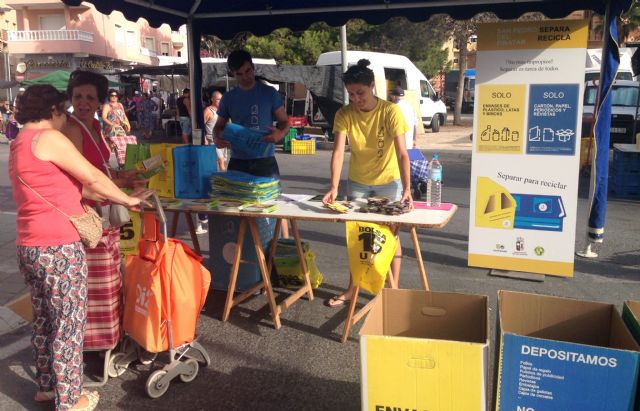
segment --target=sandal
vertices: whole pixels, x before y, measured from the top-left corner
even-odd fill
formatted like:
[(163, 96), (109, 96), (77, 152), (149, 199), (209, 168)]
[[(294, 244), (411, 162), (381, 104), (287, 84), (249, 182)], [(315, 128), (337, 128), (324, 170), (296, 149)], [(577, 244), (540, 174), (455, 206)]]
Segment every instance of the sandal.
[(87, 405), (81, 408), (72, 408), (72, 410), (77, 411), (93, 411), (97, 406), (100, 397), (97, 391), (91, 391), (83, 389), (81, 393), (82, 396), (86, 397), (87, 401), (88, 401)]
[(338, 307), (342, 306), (346, 304), (351, 300), (342, 296), (338, 295), (338, 296), (331, 297), (330, 299), (325, 300), (325, 305), (332, 308)]
[(56, 397), (56, 393), (54, 389), (49, 391), (37, 391), (36, 396), (35, 394), (34, 400), (37, 402), (45, 402), (54, 401)]

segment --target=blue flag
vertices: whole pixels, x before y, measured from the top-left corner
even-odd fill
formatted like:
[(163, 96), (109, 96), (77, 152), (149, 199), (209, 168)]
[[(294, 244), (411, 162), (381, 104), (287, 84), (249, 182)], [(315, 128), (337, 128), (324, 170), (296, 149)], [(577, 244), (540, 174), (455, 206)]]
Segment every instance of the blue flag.
[(620, 63), (617, 24), (617, 18), (624, 10), (625, 1), (612, 1), (610, 5), (611, 9), (605, 24), (602, 57), (602, 67), (599, 92), (600, 102), (595, 117), (594, 133), (595, 137), (595, 153), (594, 162), (595, 166), (592, 170), (591, 178), (590, 203), (588, 235), (591, 242), (602, 242), (604, 237), (604, 229), (606, 213), (606, 207), (608, 188), (608, 174), (611, 119), (611, 90)]

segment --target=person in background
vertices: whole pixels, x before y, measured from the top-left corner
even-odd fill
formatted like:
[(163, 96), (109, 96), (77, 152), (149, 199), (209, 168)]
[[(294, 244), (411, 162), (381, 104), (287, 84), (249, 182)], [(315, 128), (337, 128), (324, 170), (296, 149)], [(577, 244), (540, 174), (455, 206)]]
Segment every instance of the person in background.
[(176, 118), (180, 123), (181, 128), (182, 132), (182, 142), (185, 144), (189, 144), (190, 140), (190, 135), (192, 130), (191, 125), (191, 110), (190, 89), (186, 87), (183, 91), (182, 97), (178, 98), (176, 102), (177, 111), (176, 112)]
[(5, 133), (6, 125), (8, 123), (9, 119), (9, 105), (7, 101), (3, 101), (0, 105), (0, 112), (2, 124), (1, 127), (0, 132)]
[[(373, 71), (367, 67), (371, 63), (367, 60), (363, 59), (343, 73), (343, 81), (349, 96), (350, 104), (339, 109), (335, 117), (333, 130), (335, 138), (331, 164), (331, 187), (322, 200), (325, 205), (337, 201), (340, 178), (343, 164), (346, 140), (349, 136), (350, 156), (347, 192), (350, 200), (374, 196), (385, 197), (393, 201), (408, 202), (413, 207), (410, 183), (410, 169), (409, 158), (405, 144), (405, 134), (409, 129), (400, 108), (393, 103), (377, 98), (374, 94), (375, 84)], [(325, 304), (331, 307), (337, 307), (343, 305), (353, 297), (354, 287), (349, 275), (349, 286), (346, 291), (327, 300)], [(391, 270), (397, 283), (399, 276), (402, 252), (399, 241), (395, 256), (391, 265)]]
[[(205, 135), (205, 145), (214, 144), (213, 137), (213, 130), (218, 117), (217, 111), (223, 94), (218, 91), (214, 91), (210, 97), (209, 105), (204, 109)], [(226, 171), (225, 154), (226, 149), (216, 147), (218, 171)]]
[[(210, 96), (210, 104), (205, 108), (203, 113), (205, 125), (205, 139), (204, 144), (206, 145), (213, 144), (213, 129), (218, 116), (217, 111), (222, 95), (219, 91), (214, 91)], [(225, 153), (226, 149), (221, 149), (216, 147), (217, 163), (217, 167), (218, 171), (222, 172), (226, 170), (225, 157)], [(208, 223), (208, 216), (205, 214), (198, 214), (196, 230), (196, 234), (204, 234), (208, 232), (202, 225)]]
[(33, 317), (33, 336), (31, 342), (33, 349), (38, 389), (34, 397), (37, 402), (55, 401), (55, 410), (94, 410), (99, 400), (98, 392), (83, 390), (83, 344), (85, 332), (87, 305), (87, 262), (86, 253), (77, 230), (67, 217), (84, 214), (81, 198), (106, 199), (135, 209), (142, 200), (125, 194), (87, 160), (60, 131), (68, 120), (65, 106), (66, 96), (50, 85), (35, 85), (28, 88), (17, 100), (17, 120), (24, 125), (18, 136), (10, 148), (9, 169), (13, 195), (17, 208), (16, 231), (17, 258), (20, 271), (30, 288)]
[(417, 122), (416, 112), (409, 102), (404, 99), (404, 90), (402, 87), (398, 86), (391, 91), (391, 100), (400, 107), (409, 129), (405, 134), (405, 145), (407, 149), (417, 148), (417, 133), (416, 120)]
[(123, 106), (125, 110), (126, 115), (130, 125), (131, 124), (135, 122), (135, 129), (139, 128), (136, 117), (135, 104), (131, 96), (125, 95), (123, 102)]
[(103, 126), (104, 134), (108, 137), (124, 136), (131, 132), (131, 127), (126, 115), (125, 108), (118, 100), (119, 96), (117, 91), (111, 88), (108, 92), (108, 102), (102, 106), (102, 113), (101, 117), (103, 121)]
[[(218, 148), (231, 148), (231, 158), (226, 169), (242, 171), (255, 176), (280, 178), (280, 174), (275, 155), (275, 144), (281, 141), (287, 134), (290, 127), (282, 99), (275, 89), (256, 80), (255, 69), (251, 56), (246, 50), (235, 50), (229, 54), (227, 61), (228, 68), (233, 74), (237, 82), (238, 86), (224, 94), (217, 111), (218, 117), (214, 126), (214, 142)], [(240, 157), (233, 149), (231, 143), (223, 139), (223, 131), (229, 121), (253, 129), (271, 131), (268, 135), (264, 136), (263, 140), (271, 144), (268, 154), (256, 153), (251, 156)], [(286, 219), (282, 225), (282, 236), (288, 239), (288, 225)], [(272, 126), (275, 120), (276, 126)]]
[(138, 129), (142, 129), (143, 115), (143, 98), (140, 91), (136, 90), (132, 99), (135, 108), (134, 111), (136, 119), (136, 124)]
[(150, 99), (149, 95), (146, 91), (144, 94), (143, 92), (142, 109), (142, 123), (141, 127), (143, 134), (143, 139), (151, 139), (152, 137), (155, 126), (154, 113), (157, 109), (157, 107), (154, 101)]
[(156, 106), (156, 110), (152, 114), (152, 121), (154, 129), (161, 129), (160, 122), (161, 116), (164, 109), (164, 105), (163, 100), (159, 97), (159, 93), (154, 93), (151, 95), (151, 99)]

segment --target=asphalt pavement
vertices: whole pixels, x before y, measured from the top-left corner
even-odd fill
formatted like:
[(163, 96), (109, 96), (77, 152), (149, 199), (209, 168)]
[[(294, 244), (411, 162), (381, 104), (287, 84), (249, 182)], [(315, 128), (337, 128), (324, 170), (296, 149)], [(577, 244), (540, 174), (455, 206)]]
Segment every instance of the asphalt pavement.
[[(324, 282), (316, 291), (314, 301), (300, 300), (282, 314), (282, 329), (273, 329), (265, 297), (258, 294), (232, 310), (228, 323), (220, 322), (225, 293), (211, 291), (199, 322), (198, 331), (200, 341), (212, 357), (212, 365), (202, 369), (192, 383), (173, 382), (165, 395), (157, 400), (148, 399), (143, 389), (148, 375), (162, 364), (144, 365), (134, 363), (122, 377), (111, 379), (101, 389), (100, 410), (138, 409), (249, 410), (355, 410), (360, 408), (360, 360), (358, 336), (359, 324), (354, 327), (346, 344), (339, 343), (347, 308), (328, 308), (322, 302), (347, 286), (348, 265), (344, 243), (345, 232), (342, 224), (299, 222), (301, 234), (316, 254), (318, 266), (324, 276)], [(471, 156), (470, 127), (448, 127), (436, 134), (428, 132), (419, 138), (419, 146), (428, 157), (438, 151), (444, 170), (443, 201), (456, 203), (460, 208), (449, 224), (441, 230), (419, 230), (418, 234), (432, 290), (488, 295), (490, 304), (491, 346), (489, 401), (493, 398), (493, 367), (496, 351), (495, 331), (497, 291), (501, 289), (530, 292), (612, 303), (620, 307), (623, 300), (639, 298), (640, 294), (640, 202), (610, 198), (608, 203), (606, 241), (598, 249), (600, 257), (592, 260), (576, 258), (574, 278), (547, 276), (531, 281), (492, 276), (487, 269), (467, 267), (467, 253)], [(29, 346), (29, 326), (18, 325), (0, 337), (0, 410), (48, 409), (32, 402), (36, 388), (32, 381), (34, 373)], [(15, 264), (15, 205), (11, 197), (11, 189), (5, 171), (0, 177), (0, 307), (26, 291)], [(305, 194), (324, 193), (329, 183), (330, 151), (319, 150), (311, 157), (277, 153), (284, 192)], [(400, 238), (405, 245), (400, 287), (420, 290), (421, 284), (409, 235), (403, 231)], [(576, 250), (585, 246), (588, 180), (581, 176), (576, 235)], [(87, 353), (88, 374), (94, 374), (100, 367), (99, 353)], [(0, 143), (0, 170), (6, 170), (8, 146)], [(207, 261), (209, 254), (208, 235), (199, 237), (203, 255)], [(284, 299), (291, 291), (277, 288), (278, 301)], [(188, 241), (187, 228), (180, 226), (178, 237)], [(371, 297), (363, 294), (359, 302), (366, 303)]]

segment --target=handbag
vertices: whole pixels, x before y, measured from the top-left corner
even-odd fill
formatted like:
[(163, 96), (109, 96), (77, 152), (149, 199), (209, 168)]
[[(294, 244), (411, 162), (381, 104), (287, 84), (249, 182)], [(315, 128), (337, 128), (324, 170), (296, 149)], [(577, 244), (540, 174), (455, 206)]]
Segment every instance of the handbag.
[[(130, 221), (130, 216), (128, 210), (125, 206), (108, 201), (106, 205), (99, 205), (99, 215), (103, 216), (105, 226), (110, 225), (114, 227), (119, 228), (123, 226)], [(111, 180), (112, 178), (107, 161), (104, 157), (96, 141), (92, 138), (89, 130), (86, 125), (76, 118), (74, 117), (77, 123), (81, 125), (87, 133), (94, 144), (103, 161), (103, 163), (106, 173)]]
[(103, 230), (102, 227), (102, 220), (95, 210), (83, 202), (82, 205), (85, 212), (78, 216), (70, 216), (55, 206), (27, 184), (19, 175), (18, 177), (19, 181), (45, 202), (69, 219), (78, 232), (81, 240), (85, 247), (91, 248), (96, 247), (102, 237)]

